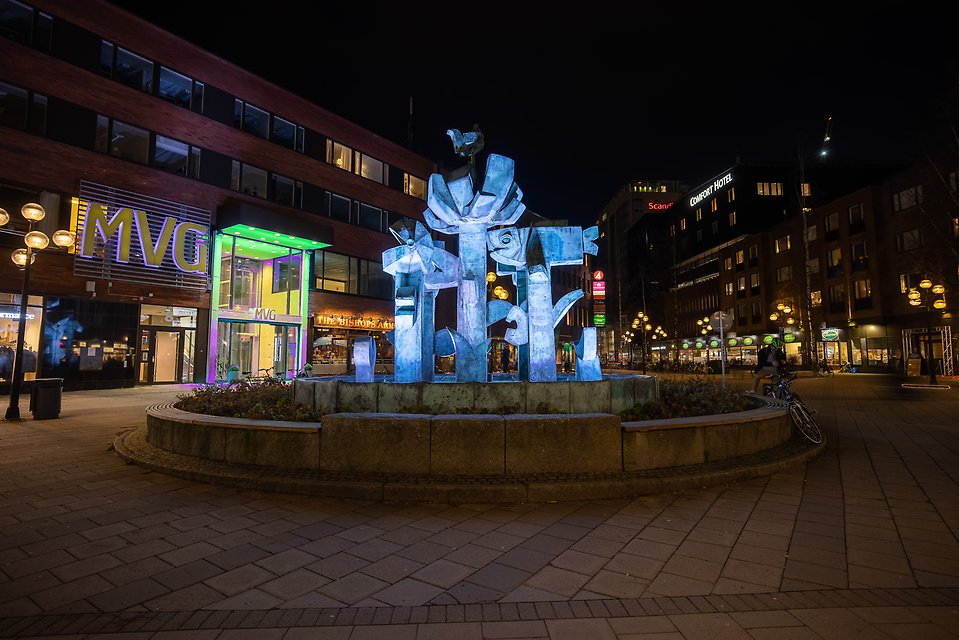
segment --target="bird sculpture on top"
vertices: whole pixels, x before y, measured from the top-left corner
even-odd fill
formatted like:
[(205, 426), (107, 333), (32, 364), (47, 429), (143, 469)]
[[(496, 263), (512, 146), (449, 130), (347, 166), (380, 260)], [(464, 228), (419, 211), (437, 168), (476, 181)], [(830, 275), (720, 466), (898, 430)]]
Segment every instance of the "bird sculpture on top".
[(478, 124), (473, 124), (473, 130), (464, 134), (457, 129), (449, 129), (446, 133), (451, 138), (454, 148), (454, 152), (462, 157), (470, 157), (471, 161), (474, 156), (481, 151), (484, 145), (484, 137), (480, 129)]

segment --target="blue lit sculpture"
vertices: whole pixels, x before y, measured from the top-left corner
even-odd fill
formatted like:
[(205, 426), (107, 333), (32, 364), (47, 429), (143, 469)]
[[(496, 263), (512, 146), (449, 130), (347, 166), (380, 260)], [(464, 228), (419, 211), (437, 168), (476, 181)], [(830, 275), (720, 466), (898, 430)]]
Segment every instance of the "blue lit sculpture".
[(424, 218), (431, 228), (441, 233), (459, 236), (459, 254), (460, 270), (457, 288), (457, 325), (455, 330), (448, 330), (448, 337), (436, 346), (444, 350), (452, 349), (456, 356), (456, 379), (460, 382), (470, 381), (485, 382), (487, 378), (487, 352), (486, 263), (486, 232), (490, 227), (515, 224), (526, 208), (521, 202), (522, 192), (513, 180), (514, 164), (512, 159), (494, 154), (488, 157), (482, 188), (477, 191), (474, 186), (472, 149), (465, 149), (471, 156), (471, 163), (444, 176), (439, 174), (432, 174), (428, 187), (428, 208), (424, 212)]
[(602, 379), (601, 366), (597, 350), (597, 336), (595, 327), (584, 327), (580, 339), (573, 344), (576, 354), (576, 368), (575, 379), (581, 381), (594, 381)]
[(528, 327), (528, 346), (520, 349), (521, 376), (533, 382), (557, 380), (554, 329), (577, 300), (583, 296), (583, 290), (573, 290), (564, 295), (554, 304), (552, 300), (551, 270), (554, 266), (582, 264), (584, 253), (596, 255), (599, 247), (592, 241), (598, 237), (598, 230), (595, 226), (584, 230), (580, 226), (508, 228), (490, 230), (487, 235), (490, 256), (501, 266), (496, 271), (500, 274), (513, 273), (518, 293), (518, 306), (526, 312)]
[(376, 342), (374, 338), (370, 336), (362, 336), (354, 338), (353, 356), (355, 367), (355, 382), (373, 382), (376, 356)]
[(394, 346), (394, 382), (407, 382), (433, 381), (434, 363), (434, 319), (435, 297), (438, 290), (456, 285), (459, 278), (459, 259), (443, 249), (443, 243), (433, 241), (427, 228), (417, 221), (413, 230), (399, 222), (390, 230), (400, 245), (383, 252), (383, 270), (394, 277), (394, 329), (391, 333), (391, 340)]

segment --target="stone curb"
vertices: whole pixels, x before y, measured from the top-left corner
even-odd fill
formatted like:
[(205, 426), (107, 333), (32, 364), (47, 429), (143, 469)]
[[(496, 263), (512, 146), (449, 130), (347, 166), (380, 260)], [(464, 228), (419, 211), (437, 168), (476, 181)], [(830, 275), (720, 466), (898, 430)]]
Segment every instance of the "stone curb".
[(231, 464), (174, 453), (155, 447), (147, 441), (147, 427), (137, 427), (118, 433), (113, 444), (116, 454), (126, 462), (168, 475), (211, 484), (254, 490), (397, 503), (426, 502), (448, 504), (484, 503), (535, 503), (624, 498), (723, 484), (770, 475), (804, 463), (818, 455), (825, 449), (826, 442), (816, 446), (796, 436), (785, 445), (749, 456), (716, 462), (640, 472), (612, 473), (544, 474), (500, 477), (478, 476), (450, 476), (426, 477), (298, 470), (281, 472), (269, 467)]

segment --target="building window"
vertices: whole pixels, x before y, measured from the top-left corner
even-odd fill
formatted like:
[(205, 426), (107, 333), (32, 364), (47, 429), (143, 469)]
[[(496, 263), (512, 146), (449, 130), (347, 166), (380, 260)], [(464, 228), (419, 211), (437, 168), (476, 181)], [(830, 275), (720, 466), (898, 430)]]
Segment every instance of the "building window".
[(278, 174), (271, 174), (271, 194), (272, 200), (280, 204), (291, 207), (300, 208), (302, 201), (302, 183)]
[(422, 179), (408, 173), (404, 173), (404, 193), (411, 196), (424, 200), (426, 199), (426, 182)]
[(378, 183), (384, 183), (386, 172), (384, 169), (384, 163), (361, 153), (359, 164), (359, 174), (363, 177)]
[(377, 231), (382, 230), (382, 223), (383, 213), (381, 209), (366, 204), (360, 203), (359, 208), (359, 217), (358, 224), (363, 227)]
[(818, 228), (816, 224), (812, 224), (806, 228), (806, 241), (811, 242), (817, 240)]
[(838, 231), (839, 227), (839, 215), (837, 211), (826, 216), (824, 220), (824, 227), (826, 232), (828, 233), (832, 231)]
[(393, 284), (392, 277), (383, 271), (381, 263), (325, 251), (314, 251), (314, 289), (367, 296), (385, 299), (393, 298)]
[(732, 270), (732, 257), (728, 257), (724, 259), (724, 266), (725, 270)]
[(871, 288), (869, 279), (863, 279), (861, 280), (857, 280), (854, 284), (854, 294), (856, 299), (871, 298)]
[(818, 274), (820, 271), (820, 263), (819, 258), (812, 258), (806, 262), (807, 268), (807, 274)]
[(198, 82), (195, 88), (193, 79), (165, 67), (161, 66), (160, 69), (157, 95), (181, 107), (198, 111), (202, 111), (202, 100), (203, 84)]
[(153, 93), (153, 82), (154, 66), (153, 62), (132, 52), (117, 46), (107, 41), (101, 41), (100, 72), (104, 75), (136, 89), (149, 93)]
[(727, 198), (728, 202), (734, 202), (735, 200), (735, 187), (731, 187), (727, 193)]
[(899, 274), (900, 286), (900, 293), (906, 294), (913, 289), (917, 289), (919, 286), (919, 282), (925, 277), (921, 274), (917, 273), (911, 273), (907, 274)]
[(733, 211), (729, 213), (729, 226), (731, 227), (736, 225), (736, 213), (737, 212)]
[(746, 289), (746, 281), (745, 276), (740, 276), (737, 280), (737, 290), (740, 291), (745, 291)]
[(696, 221), (701, 221), (702, 219), (702, 210), (701, 208), (697, 208), (695, 212), (695, 217)]
[(711, 201), (710, 205), (711, 209), (711, 212), (716, 212), (718, 208), (717, 198), (713, 198)]
[(757, 194), (763, 196), (781, 196), (783, 192), (782, 183), (780, 182), (757, 182)]
[(757, 323), (762, 321), (762, 314), (761, 303), (754, 301), (751, 305), (752, 322)]
[(725, 289), (725, 295), (730, 296), (734, 295), (734, 284), (731, 282), (727, 282), (724, 287)]
[(749, 262), (751, 266), (755, 266), (758, 262), (758, 244), (752, 244), (748, 249), (748, 254)]
[(123, 159), (145, 165), (149, 164), (149, 131), (99, 115), (98, 114), (95, 144), (95, 150)]
[(955, 192), (959, 186), (959, 180), (957, 180), (957, 171), (952, 171), (947, 174), (947, 182), (948, 188), (951, 192)]
[(241, 163), (234, 160), (232, 166), (231, 188), (236, 191), (257, 197), (267, 199), (267, 172), (262, 169)]
[(680, 221), (680, 230), (685, 230), (686, 228), (686, 220), (685, 218), (681, 218)]
[(814, 290), (810, 292), (810, 302), (812, 307), (820, 307), (822, 304), (822, 294), (821, 290)]
[(301, 257), (298, 252), (296, 255), (277, 258), (273, 260), (273, 273), (272, 292), (276, 293), (294, 291), (298, 291), (300, 287), (301, 267)]
[(792, 276), (791, 271), (791, 266), (788, 265), (777, 268), (777, 283), (785, 282), (791, 280)]
[(829, 250), (827, 253), (827, 275), (830, 277), (835, 277), (842, 274), (842, 257), (841, 248), (837, 247)]
[(923, 203), (923, 190), (922, 185), (917, 185), (903, 190), (897, 193), (893, 194), (893, 211), (896, 212), (910, 208)]
[(285, 147), (301, 152), (303, 151), (303, 139), (304, 135), (302, 127), (284, 119), (274, 115), (273, 120), (271, 140)]
[(236, 98), (234, 112), (234, 122), (236, 127), (246, 132), (251, 133), (263, 139), (269, 139), (269, 123), (270, 115), (268, 112)]
[(922, 246), (922, 241), (921, 232), (919, 228), (908, 230), (896, 235), (896, 242), (897, 252), (902, 252), (914, 250)]
[(738, 250), (735, 255), (736, 260), (736, 264), (739, 265), (743, 264), (745, 261), (745, 254), (743, 250)]
[(330, 216), (334, 219), (349, 223), (351, 216), (352, 203), (350, 199), (336, 194), (331, 194), (331, 201)]
[(867, 246), (865, 241), (861, 242), (851, 244), (851, 255), (853, 272), (854, 271), (860, 270), (868, 268), (868, 259)]
[(713, 221), (712, 224), (712, 234), (714, 235), (718, 235), (719, 229), (719, 225), (718, 221)]
[(835, 313), (842, 313), (847, 311), (846, 306), (846, 299), (845, 288), (843, 284), (835, 284), (829, 286), (828, 292), (829, 300), (829, 311)]
[(670, 237), (675, 237), (676, 233), (676, 229), (675, 225), (670, 225), (669, 229), (669, 233)]
[(750, 274), (750, 281), (751, 293), (755, 294), (759, 292), (760, 281), (760, 277), (758, 272)]
[(775, 253), (780, 253), (790, 249), (791, 248), (790, 239), (790, 235), (785, 236), (775, 240)]
[(27, 90), (0, 81), (0, 125), (22, 130), (26, 129), (28, 106), (29, 102)]
[(158, 135), (155, 139), (153, 166), (160, 170), (197, 179), (199, 174), (200, 149), (173, 139)]
[(699, 228), (696, 232), (696, 236), (697, 242), (701, 242), (703, 238), (702, 230)]
[(863, 203), (859, 203), (849, 208), (849, 220), (850, 226), (862, 225), (864, 221)]
[(801, 185), (801, 195), (805, 197), (811, 196), (811, 187), (810, 183), (803, 182)]

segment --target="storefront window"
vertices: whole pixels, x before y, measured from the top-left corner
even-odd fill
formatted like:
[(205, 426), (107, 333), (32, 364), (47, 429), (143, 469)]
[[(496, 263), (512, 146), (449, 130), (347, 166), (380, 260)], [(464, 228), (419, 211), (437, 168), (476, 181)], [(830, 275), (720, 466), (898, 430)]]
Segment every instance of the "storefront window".
[[(0, 293), (0, 383), (9, 383), (12, 377), (18, 336), (20, 313), (19, 305), (21, 297), (15, 294)], [(42, 299), (38, 296), (29, 296), (26, 317), (23, 352), (24, 369), (24, 380), (32, 380), (37, 377), (39, 345), (39, 340), (42, 322)]]

